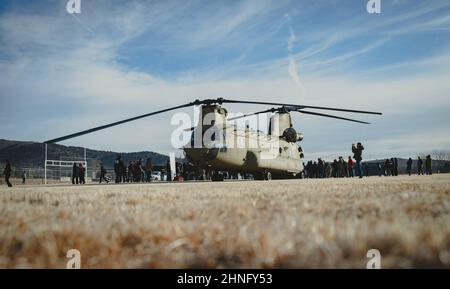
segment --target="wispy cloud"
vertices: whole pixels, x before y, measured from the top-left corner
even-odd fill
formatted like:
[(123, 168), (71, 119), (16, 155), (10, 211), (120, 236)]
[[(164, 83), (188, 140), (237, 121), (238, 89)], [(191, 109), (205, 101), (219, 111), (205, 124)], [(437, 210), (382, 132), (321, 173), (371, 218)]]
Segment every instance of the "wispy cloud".
[[(367, 142), (375, 157), (392, 150), (399, 154), (411, 154), (415, 145), (418, 151), (447, 146), (450, 134), (446, 110), (450, 109), (449, 93), (450, 61), (449, 31), (445, 30), (449, 23), (448, 13), (449, 5), (446, 1), (413, 2), (383, 5), (383, 15), (377, 18), (365, 13), (365, 5), (339, 5), (329, 10), (330, 1), (240, 1), (236, 2), (174, 1), (83, 1), (83, 13), (77, 16), (82, 25), (65, 11), (65, 7), (56, 0), (12, 8), (0, 12), (0, 118), (5, 125), (0, 128), (1, 138), (43, 140), (108, 122), (202, 98), (222, 96), (237, 99), (276, 100), (320, 105), (379, 110), (386, 114), (382, 117), (361, 116), (375, 124), (367, 127), (308, 116), (294, 116), (296, 126), (305, 133), (304, 149), (312, 156), (348, 149), (348, 144), (358, 139)], [(163, 151), (170, 151), (170, 114), (71, 140), (66, 144), (79, 144), (102, 149), (127, 150), (153, 149)], [(229, 110), (246, 111), (260, 108), (231, 105)], [(413, 143), (409, 141), (418, 129), (423, 140)]]
[(297, 40), (297, 38), (293, 29), (291, 25), (288, 22), (289, 34), (289, 39), (288, 37), (287, 47), (289, 55), (289, 59), (288, 72), (290, 76), (293, 81), (298, 87), (300, 91), (299, 91), (300, 96), (299, 101), (304, 101), (304, 88), (301, 82), (300, 77), (298, 73), (298, 69), (296, 60), (293, 54), (294, 49), (294, 45)]

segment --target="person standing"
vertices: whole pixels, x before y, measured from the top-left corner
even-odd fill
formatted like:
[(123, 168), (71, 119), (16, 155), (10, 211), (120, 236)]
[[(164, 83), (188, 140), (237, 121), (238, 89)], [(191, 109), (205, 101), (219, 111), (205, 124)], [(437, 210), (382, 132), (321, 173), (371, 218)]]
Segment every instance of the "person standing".
[(318, 158), (317, 164), (318, 170), (318, 176), (319, 178), (323, 178), (324, 170), (324, 164), (321, 158)]
[(356, 161), (356, 170), (359, 177), (360, 178), (364, 177), (363, 176), (363, 173), (361, 164), (362, 158), (362, 151), (365, 149), (359, 141), (356, 146), (353, 143), (352, 146), (352, 151), (354, 155), (353, 157)]
[(364, 162), (364, 172), (366, 177), (369, 177), (369, 164), (366, 162)]
[(137, 161), (133, 161), (132, 169), (133, 179), (134, 182), (138, 182), (139, 180), (139, 172), (138, 163)]
[(4, 169), (4, 173), (5, 181), (8, 187), (12, 187), (12, 185), (9, 180), (11, 175), (12, 170), (11, 167), (9, 160), (6, 160), (5, 168)]
[(127, 169), (127, 182), (131, 182), (135, 181), (133, 179), (133, 163), (134, 162), (130, 161), (128, 166)]
[(394, 163), (393, 162), (394, 170), (394, 175), (397, 176), (398, 176), (398, 159), (396, 158), (393, 159)]
[(417, 163), (418, 169), (418, 175), (424, 174), (423, 169), (423, 161), (419, 155), (418, 160), (418, 165)]
[(167, 160), (166, 164), (167, 180), (168, 181), (172, 181), (172, 175), (171, 171), (170, 160)]
[(145, 171), (146, 169), (146, 181), (149, 182), (151, 181), (153, 168), (152, 162), (152, 158), (148, 158), (146, 162)]
[(390, 174), (391, 176), (395, 176), (395, 165), (394, 158), (391, 158), (390, 161)]
[(430, 155), (428, 155), (426, 156), (425, 165), (426, 175), (432, 175), (432, 160)]
[(409, 158), (407, 162), (407, 172), (409, 176), (411, 176), (412, 166), (412, 162), (413, 162), (412, 158)]
[(352, 158), (351, 157), (350, 155), (348, 158), (347, 167), (348, 165), (348, 176), (353, 178), (354, 176), (353, 169), (354, 163)]
[(343, 178), (345, 174), (344, 175), (345, 169), (343, 158), (344, 157), (340, 156), (338, 158), (338, 170), (339, 178)]
[(332, 164), (332, 176), (333, 178), (337, 178), (338, 176), (338, 162), (335, 158)]
[(329, 162), (325, 162), (324, 167), (325, 165), (325, 178), (330, 178), (332, 175), (332, 167), (330, 163)]
[(26, 183), (26, 179), (27, 175), (25, 170), (23, 170), (22, 175), (22, 184), (25, 184)]
[(119, 173), (120, 175), (119, 182), (121, 182), (125, 183), (127, 179), (127, 172), (125, 162), (120, 157), (119, 162)]
[(121, 158), (121, 157), (122, 156), (118, 155), (115, 160), (114, 163), (115, 180), (115, 183), (120, 183), (121, 181), (121, 177), (122, 175), (120, 170), (119, 165)]
[(79, 183), (81, 184), (85, 184), (85, 169), (81, 162), (79, 165)]
[(138, 162), (139, 175), (138, 179), (139, 177), (139, 182), (144, 182), (145, 180), (145, 169), (144, 167), (142, 157)]
[(72, 184), (78, 184), (79, 180), (79, 168), (77, 164), (77, 163), (74, 162), (73, 164), (72, 177)]
[(312, 168), (313, 174), (313, 178), (318, 178), (318, 165), (316, 161), (314, 161), (313, 164)]
[(100, 165), (100, 181), (98, 182), (102, 183), (102, 180), (105, 180), (107, 184), (108, 183), (109, 183), (108, 179), (106, 177), (106, 172), (107, 172), (102, 162)]
[(390, 161), (387, 157), (387, 159), (385, 159), (384, 170), (385, 172), (385, 176), (390, 176), (391, 168), (390, 168), (391, 166)]

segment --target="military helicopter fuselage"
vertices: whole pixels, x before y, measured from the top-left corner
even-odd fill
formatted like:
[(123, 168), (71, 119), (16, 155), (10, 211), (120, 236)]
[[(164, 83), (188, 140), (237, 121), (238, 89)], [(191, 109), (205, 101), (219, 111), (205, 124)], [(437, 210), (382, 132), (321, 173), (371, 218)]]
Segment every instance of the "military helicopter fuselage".
[(187, 160), (199, 168), (239, 173), (252, 173), (257, 179), (288, 178), (300, 176), (303, 171), (303, 151), (297, 142), (303, 140), (303, 135), (296, 132), (292, 126), (290, 112), (276, 112), (270, 117), (268, 133), (246, 127), (241, 129), (235, 124), (231, 124), (227, 119), (228, 111), (220, 105), (202, 105), (198, 125), (192, 131), (191, 142), (183, 147)]

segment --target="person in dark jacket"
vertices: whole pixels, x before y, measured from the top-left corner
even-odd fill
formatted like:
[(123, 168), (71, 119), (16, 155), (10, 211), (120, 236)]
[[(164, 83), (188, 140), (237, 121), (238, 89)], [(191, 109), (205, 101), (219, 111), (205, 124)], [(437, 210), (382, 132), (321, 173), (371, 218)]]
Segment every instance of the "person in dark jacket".
[(412, 158), (409, 158), (407, 162), (407, 172), (410, 177), (411, 175), (412, 169), (412, 165), (413, 161)]
[(344, 177), (345, 173), (345, 168), (344, 161), (342, 156), (339, 156), (338, 159), (338, 177), (340, 178)]
[(423, 161), (419, 155), (418, 160), (418, 165), (417, 163), (418, 169), (418, 175), (422, 175), (424, 174), (423, 169)]
[(391, 158), (390, 161), (390, 176), (395, 176), (395, 167), (394, 158)]
[(77, 163), (74, 162), (73, 164), (72, 177), (72, 184), (78, 184), (79, 180), (79, 168), (77, 164)]
[(102, 162), (100, 165), (100, 181), (98, 182), (102, 183), (102, 180), (105, 180), (107, 184), (108, 182), (109, 184), (109, 180), (106, 177), (106, 172), (107, 172)]
[(172, 177), (171, 167), (170, 164), (170, 160), (167, 160), (166, 164), (167, 180), (168, 181), (172, 181), (173, 178)]
[(115, 183), (120, 183), (121, 181), (122, 174), (120, 170), (120, 165), (121, 157), (122, 156), (118, 155), (115, 160), (114, 163), (115, 181)]
[(338, 176), (338, 162), (335, 158), (332, 164), (332, 176), (333, 178), (337, 178)]
[(120, 177), (119, 182), (121, 182), (125, 183), (127, 180), (127, 168), (124, 161), (120, 158), (119, 161), (119, 169)]
[(86, 172), (84, 167), (80, 162), (79, 167), (79, 183), (81, 184), (85, 184), (85, 172)]
[(369, 177), (369, 166), (367, 162), (364, 162), (364, 172), (366, 177)]
[(398, 159), (396, 158), (393, 159), (394, 175), (397, 176), (398, 176)]
[(432, 175), (432, 160), (430, 155), (427, 155), (426, 158), (425, 163), (425, 167), (426, 175)]
[(11, 167), (9, 160), (6, 160), (6, 164), (5, 166), (4, 173), (5, 181), (8, 186), (8, 187), (12, 187), (12, 185), (9, 180), (11, 175), (12, 170)]
[(134, 162), (132, 161), (130, 161), (128, 166), (127, 167), (127, 182), (132, 182), (134, 181), (133, 172)]
[(390, 174), (390, 161), (389, 159), (385, 159), (384, 166), (384, 174), (385, 176), (389, 176)]
[(152, 179), (152, 173), (153, 169), (152, 158), (148, 158), (146, 162), (145, 168), (146, 178), (146, 182), (150, 182)]
[(353, 158), (355, 159), (356, 163), (356, 171), (359, 177), (362, 178), (363, 176), (363, 169), (361, 165), (362, 157), (362, 151), (365, 149), (359, 141), (356, 146), (353, 143), (352, 146), (352, 151), (354, 155)]

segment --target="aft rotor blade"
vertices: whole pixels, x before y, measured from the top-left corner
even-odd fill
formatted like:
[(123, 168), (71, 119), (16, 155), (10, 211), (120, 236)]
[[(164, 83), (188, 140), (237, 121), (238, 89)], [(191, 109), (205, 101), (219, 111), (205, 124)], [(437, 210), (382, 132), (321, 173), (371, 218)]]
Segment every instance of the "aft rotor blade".
[(281, 106), (294, 107), (298, 109), (302, 109), (307, 108), (314, 109), (329, 110), (346, 112), (357, 113), (371, 114), (382, 115), (382, 113), (378, 112), (366, 111), (349, 109), (337, 108), (328, 107), (312, 106), (307, 105), (289, 104), (279, 103), (267, 102), (251, 101), (231, 100), (225, 99), (221, 99), (222, 103), (236, 103), (251, 104), (272, 105), (277, 106)]
[(326, 114), (314, 112), (301, 110), (294, 110), (294, 111), (305, 114), (309, 114), (319, 116), (333, 118), (343, 120), (360, 123), (366, 124), (370, 124), (370, 123), (358, 120), (347, 118), (337, 116)]
[(243, 118), (254, 115), (257, 115), (262, 113), (273, 112), (276, 110), (272, 108), (273, 109), (270, 109), (262, 111), (246, 114), (239, 116), (232, 117), (227, 119), (229, 121), (238, 119)]
[(129, 122), (143, 118), (151, 116), (170, 111), (194, 105), (193, 103), (188, 103), (190, 104), (186, 104), (170, 108), (157, 111), (126, 119), (108, 124), (81, 131), (76, 133), (71, 134), (57, 138), (46, 141), (43, 143), (54, 143), (73, 138), (101, 130)]

